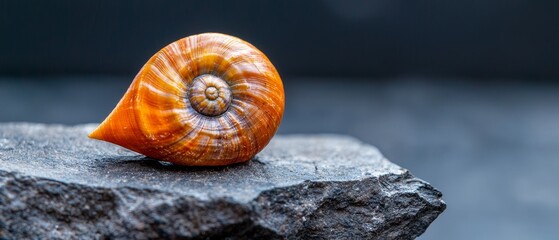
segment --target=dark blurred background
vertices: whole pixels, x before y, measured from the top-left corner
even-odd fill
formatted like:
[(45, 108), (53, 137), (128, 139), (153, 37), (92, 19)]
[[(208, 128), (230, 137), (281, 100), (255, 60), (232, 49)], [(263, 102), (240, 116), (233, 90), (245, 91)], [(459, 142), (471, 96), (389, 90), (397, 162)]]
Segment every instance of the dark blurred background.
[(38, 1), (4, 1), (0, 3), (1, 54), (0, 71), (5, 74), (26, 75), (65, 74), (134, 74), (147, 58), (168, 43), (191, 34), (210, 31), (231, 34), (248, 40), (269, 55), (284, 76), (342, 77), (380, 77), (405, 75), (450, 76), (492, 78), (554, 78), (559, 76), (559, 69), (553, 64), (559, 61), (559, 2), (519, 0), (497, 1), (478, 0), (462, 1), (405, 1), (401, 0), (321, 1), (79, 1)]
[(390, 159), (441, 190), (449, 207), (419, 239), (556, 239), (559, 234), (559, 123), (559, 47), (559, 2), (522, 0), (418, 1), (389, 0), (263, 1), (16, 1), (0, 0), (0, 122), (20, 121), (71, 124), (101, 122), (125, 91), (136, 73), (152, 54), (169, 43), (185, 36), (203, 32), (221, 32), (237, 36), (253, 44), (266, 53), (283, 77), (286, 91), (286, 111), (279, 133), (338, 133), (351, 135), (376, 146)]

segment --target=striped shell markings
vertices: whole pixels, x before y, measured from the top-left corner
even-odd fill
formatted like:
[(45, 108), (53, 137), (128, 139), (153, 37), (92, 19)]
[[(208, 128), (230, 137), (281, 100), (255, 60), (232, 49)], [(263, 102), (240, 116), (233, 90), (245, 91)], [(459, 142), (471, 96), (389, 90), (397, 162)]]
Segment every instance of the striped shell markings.
[(190, 166), (221, 166), (250, 160), (269, 143), (279, 126), (284, 110), (284, 94), (283, 85), (279, 75), (275, 68), (265, 55), (252, 45), (238, 38), (218, 33), (206, 33), (187, 37), (172, 43), (155, 54), (142, 68), (123, 97), (108, 117), (88, 137), (113, 143), (155, 159)]

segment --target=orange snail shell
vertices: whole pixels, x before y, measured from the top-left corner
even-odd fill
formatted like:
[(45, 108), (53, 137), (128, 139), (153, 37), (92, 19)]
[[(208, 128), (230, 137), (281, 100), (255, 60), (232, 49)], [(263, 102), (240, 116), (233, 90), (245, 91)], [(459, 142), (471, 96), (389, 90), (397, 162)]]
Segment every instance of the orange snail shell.
[(284, 95), (283, 84), (277, 71), (265, 55), (252, 45), (238, 38), (218, 33), (206, 33), (187, 37), (170, 44), (155, 54), (142, 68), (121, 100), (113, 111), (89, 137), (113, 143), (153, 158), (181, 165), (198, 166), (215, 166), (226, 165), (250, 160), (268, 144), (279, 126), (284, 110)]

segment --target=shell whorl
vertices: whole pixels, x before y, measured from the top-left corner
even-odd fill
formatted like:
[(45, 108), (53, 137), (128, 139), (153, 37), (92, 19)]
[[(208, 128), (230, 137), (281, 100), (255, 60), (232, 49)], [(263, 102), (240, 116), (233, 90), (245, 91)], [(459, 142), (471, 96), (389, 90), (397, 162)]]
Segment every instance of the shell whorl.
[(227, 82), (216, 76), (209, 74), (204, 74), (194, 78), (189, 88), (188, 97), (189, 102), (198, 113), (208, 116), (217, 116), (222, 114), (229, 109), (231, 101), (231, 89)]
[(276, 70), (264, 54), (247, 42), (231, 36), (215, 33), (205, 33), (184, 38), (170, 44), (158, 52), (144, 65), (115, 109), (99, 127), (91, 133), (90, 137), (114, 143), (143, 154), (150, 157), (183, 165), (203, 165), (208, 166), (223, 165), (250, 160), (267, 145), (279, 126), (283, 114), (284, 104), (284, 95), (282, 82)]

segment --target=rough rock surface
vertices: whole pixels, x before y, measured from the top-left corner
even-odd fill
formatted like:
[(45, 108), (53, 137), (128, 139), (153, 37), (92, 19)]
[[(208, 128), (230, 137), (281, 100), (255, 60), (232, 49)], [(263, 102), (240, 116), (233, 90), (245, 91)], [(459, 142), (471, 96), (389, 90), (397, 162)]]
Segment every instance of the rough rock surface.
[(0, 124), (0, 239), (106, 239), (191, 238), (195, 239), (248, 238), (287, 239), (413, 239), (425, 231), (428, 226), (445, 208), (441, 193), (425, 182), (412, 176), (408, 171), (386, 160), (375, 148), (349, 137), (334, 135), (306, 135), (276, 136), (265, 150), (248, 163), (218, 168), (182, 167), (152, 160), (114, 145), (89, 139), (85, 136), (96, 125), (64, 126), (19, 123), (15, 124)]

